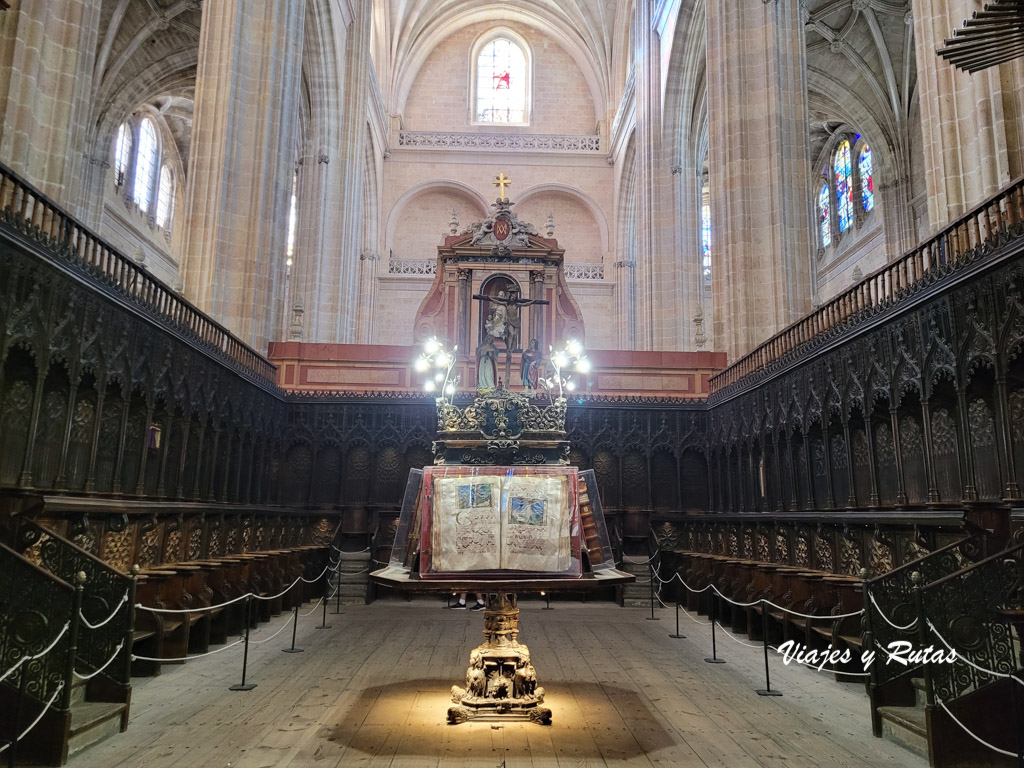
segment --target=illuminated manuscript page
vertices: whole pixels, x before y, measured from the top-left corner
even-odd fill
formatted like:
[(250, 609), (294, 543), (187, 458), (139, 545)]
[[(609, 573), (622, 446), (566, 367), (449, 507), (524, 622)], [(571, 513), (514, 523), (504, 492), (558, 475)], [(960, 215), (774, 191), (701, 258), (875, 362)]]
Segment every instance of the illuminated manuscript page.
[(480, 476), (459, 478), (435, 478), (432, 511), (432, 527), (433, 571), (455, 571), (493, 570), (501, 568), (500, 535), (501, 476)]
[(570, 516), (568, 506), (567, 479), (563, 476), (513, 476), (506, 479), (502, 487), (502, 568), (507, 569), (542, 572), (560, 572), (572, 566), (569, 539)]

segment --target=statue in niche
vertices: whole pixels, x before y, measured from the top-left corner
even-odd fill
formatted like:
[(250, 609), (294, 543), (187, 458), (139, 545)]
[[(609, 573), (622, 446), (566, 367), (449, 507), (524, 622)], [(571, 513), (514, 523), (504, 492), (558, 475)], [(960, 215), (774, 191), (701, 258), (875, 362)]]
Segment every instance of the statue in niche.
[(489, 332), (482, 343), (476, 349), (477, 373), (477, 391), (485, 391), (494, 390), (497, 385), (497, 348), (495, 344), (495, 337)]
[(536, 390), (539, 380), (542, 358), (538, 338), (532, 338), (528, 347), (522, 354), (521, 379), (523, 387), (529, 391)]

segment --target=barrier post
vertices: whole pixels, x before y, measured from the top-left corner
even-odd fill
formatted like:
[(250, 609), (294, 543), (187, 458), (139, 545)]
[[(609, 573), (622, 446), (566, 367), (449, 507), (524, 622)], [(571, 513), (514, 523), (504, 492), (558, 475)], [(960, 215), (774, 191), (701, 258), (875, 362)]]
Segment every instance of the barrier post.
[[(315, 629), (330, 629), (332, 626), (327, 624), (327, 607), (330, 597), (329, 591), (330, 583), (330, 569), (329, 567), (325, 570), (324, 577), (324, 589), (321, 601), (323, 610), (322, 617), (322, 621), (321, 625), (315, 627)], [(339, 585), (339, 593), (340, 591), (340, 583)]]
[(762, 624), (763, 644), (766, 687), (755, 692), (760, 696), (782, 696), (781, 692), (771, 689), (770, 682), (768, 656), (768, 627), (767, 606), (766, 602), (762, 598), (761, 602)]
[(334, 615), (338, 615), (341, 614), (341, 570), (340, 572), (341, 554), (339, 550), (339, 557), (336, 569), (335, 569), (334, 574), (337, 582), (336, 605)]
[(650, 592), (650, 596), (651, 616), (645, 620), (659, 620), (659, 618), (655, 616), (655, 609), (654, 602), (655, 598), (654, 583), (654, 571), (653, 557), (649, 560)]
[(256, 684), (246, 683), (247, 662), (249, 643), (251, 619), (251, 606), (252, 598), (251, 594), (247, 596), (245, 612), (246, 617), (243, 653), (243, 666), (241, 683), (228, 687), (232, 691), (249, 691), (255, 688)]
[(546, 604), (542, 610), (554, 610), (550, 603), (550, 591), (544, 591), (541, 595), (545, 596)]
[(7, 764), (8, 768), (15, 768), (16, 751), (19, 739), (19, 723), (21, 719), (23, 706), (23, 701), (26, 693), (28, 665), (23, 663), (19, 679), (19, 683), (11, 727), (11, 738), (9, 742), (8, 759)]
[(706, 663), (719, 664), (726, 663), (725, 660), (717, 658), (715, 629), (716, 617), (716, 604), (713, 593), (708, 597), (711, 602), (711, 621), (712, 643), (712, 657), (703, 659)]
[(297, 629), (298, 611), (298, 607), (297, 605), (293, 607), (293, 625), (292, 642), (290, 648), (282, 649), (282, 652), (291, 653), (299, 653), (304, 651), (304, 649), (298, 648), (295, 647)]
[(677, 639), (685, 639), (686, 636), (681, 634), (679, 628), (679, 605), (678, 601), (675, 601), (675, 633), (669, 635), (670, 638)]

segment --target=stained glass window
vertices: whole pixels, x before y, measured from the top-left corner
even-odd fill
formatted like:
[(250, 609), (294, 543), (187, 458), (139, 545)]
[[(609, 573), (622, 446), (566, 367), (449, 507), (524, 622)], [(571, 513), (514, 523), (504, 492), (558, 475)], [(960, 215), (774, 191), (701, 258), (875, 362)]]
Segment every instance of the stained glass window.
[(836, 152), (834, 160), (834, 169), (836, 188), (837, 216), (840, 234), (852, 225), (853, 215), (850, 146), (848, 141), (843, 141)]
[(711, 277), (711, 241), (710, 218), (710, 206), (706, 204), (702, 206), (702, 219), (701, 223), (702, 239), (702, 267), (703, 277), (705, 281), (710, 281)]
[(861, 199), (863, 208), (866, 212), (872, 210), (874, 202), (872, 153), (869, 145), (864, 144), (862, 149), (859, 155), (858, 164), (861, 186)]
[(123, 123), (119, 128), (116, 141), (114, 154), (115, 178), (116, 186), (120, 187), (124, 184), (130, 160), (132, 144), (132, 140), (131, 129), (128, 123)]
[(827, 183), (822, 185), (819, 196), (819, 216), (822, 246), (826, 247), (830, 245), (832, 240), (831, 229), (830, 204), (830, 196)]
[(137, 156), (133, 197), (135, 202), (143, 212), (148, 212), (152, 203), (153, 191), (154, 173), (158, 160), (158, 150), (155, 129), (151, 120), (145, 119), (140, 123), (139, 143)]
[(484, 46), (477, 59), (476, 88), (476, 121), (484, 122), (521, 124), (526, 122), (528, 77), (526, 57), (523, 50), (511, 40), (506, 38), (497, 38)]
[(293, 176), (292, 190), (290, 199), (288, 223), (286, 242), (286, 267), (290, 269), (293, 263), (295, 241), (297, 221), (297, 171)]
[(169, 166), (164, 165), (161, 170), (159, 184), (156, 214), (156, 224), (169, 232), (173, 209), (173, 201), (174, 189), (172, 172)]

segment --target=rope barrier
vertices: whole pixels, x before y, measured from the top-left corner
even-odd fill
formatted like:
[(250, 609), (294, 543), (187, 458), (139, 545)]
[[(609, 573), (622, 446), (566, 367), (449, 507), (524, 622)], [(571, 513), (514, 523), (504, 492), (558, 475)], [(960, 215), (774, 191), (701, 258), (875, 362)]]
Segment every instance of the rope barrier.
[(192, 654), (184, 657), (170, 658), (149, 657), (132, 654), (132, 660), (138, 660), (160, 662), (185, 662), (212, 655), (236, 646), (244, 642), (244, 637), (232, 643), (215, 650), (200, 654)]
[(271, 636), (258, 640), (249, 639), (250, 644), (258, 644), (268, 642), (273, 639), (283, 631), (292, 625), (292, 620), (289, 616), (289, 620)]
[(340, 560), (339, 563), (332, 569), (329, 563), (318, 576), (310, 580), (300, 576), (293, 582), (292, 586), (300, 580), (306, 583), (312, 584), (318, 581), (330, 570), (333, 572), (337, 572), (337, 567), (340, 566)]
[(983, 740), (971, 731), (954, 715), (950, 711), (944, 702), (939, 701), (939, 704), (946, 713), (956, 724), (976, 741), (986, 747), (1000, 754), (1011, 757), (1017, 757), (1020, 756), (1016, 753), (1001, 749)]
[(92, 679), (100, 674), (117, 658), (124, 646), (124, 639), (119, 644), (110, 658), (103, 665), (103, 666), (91, 673), (84, 675), (74, 670), (74, 675), (81, 680), (86, 681)]
[(2, 681), (15, 672), (24, 662), (35, 660), (41, 658), (47, 654), (53, 649), (70, 627), (70, 621), (68, 621), (50, 644), (43, 650), (39, 653), (34, 655), (24, 655), (6, 672), (0, 677), (0, 681)]
[(978, 671), (988, 675), (1000, 678), (1011, 678), (1020, 685), (1024, 686), (1024, 680), (1022, 680), (1014, 674), (1008, 673), (1003, 673), (987, 669), (973, 662), (951, 645), (939, 632), (930, 619), (926, 619), (926, 623), (932, 631), (946, 647), (950, 651), (956, 654), (958, 660), (962, 661)]
[(330, 548), (341, 554), (360, 554), (369, 552), (371, 548), (369, 546), (361, 550), (353, 551), (349, 551), (343, 550), (337, 547), (332, 544)]
[(121, 608), (129, 599), (129, 592), (126, 590), (120, 601), (109, 616), (104, 620), (96, 624), (93, 624), (79, 611), (79, 617), (81, 621), (88, 629), (93, 630), (99, 629), (111, 621), (119, 612)]
[[(269, 601), (275, 600), (280, 598), (287, 594), (300, 581), (305, 579), (300, 576), (281, 592), (272, 596), (262, 596), (254, 593), (250, 593), (254, 599)], [(326, 568), (320, 575), (322, 577), (326, 572)], [(314, 582), (318, 580), (320, 579), (315, 579)]]
[(149, 612), (161, 614), (184, 614), (204, 611), (208, 611), (222, 608), (250, 597), (253, 594), (250, 592), (220, 603), (213, 605), (190, 609), (165, 609), (146, 606), (138, 603), (134, 606), (138, 609), (145, 610)]
[(898, 631), (907, 631), (911, 630), (917, 626), (917, 618), (907, 625), (903, 626), (898, 625), (888, 618), (882, 610), (875, 599), (874, 595), (869, 590), (868, 593), (869, 599), (881, 618), (894, 629)]
[(370, 568), (365, 568), (358, 571), (353, 571), (349, 572), (345, 571), (338, 572), (338, 577), (345, 576), (353, 576), (363, 574), (369, 572)]
[(308, 612), (300, 614), (300, 618), (308, 617), (310, 615), (315, 611), (325, 599), (329, 600), (333, 597), (337, 590), (329, 596), (325, 597), (321, 597), (314, 605), (312, 609)]
[(649, 563), (658, 557), (660, 550), (650, 557), (646, 559), (637, 560), (631, 559), (627, 556), (623, 554), (622, 563), (626, 563), (636, 565), (641, 565)]
[(57, 697), (64, 687), (64, 681), (60, 681), (56, 689), (44, 708), (33, 722), (13, 741), (0, 748), (0, 755), (13, 744), (18, 743), (37, 725), (52, 706)]

